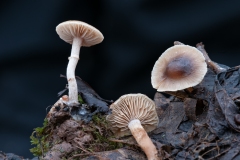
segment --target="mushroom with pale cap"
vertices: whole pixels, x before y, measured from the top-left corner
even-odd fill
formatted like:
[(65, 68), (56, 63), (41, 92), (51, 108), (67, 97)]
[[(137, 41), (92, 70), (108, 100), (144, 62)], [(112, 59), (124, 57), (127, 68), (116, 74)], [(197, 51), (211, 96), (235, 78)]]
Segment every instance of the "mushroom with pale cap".
[(77, 63), (79, 59), (79, 55), (80, 47), (84, 46), (88, 47), (99, 43), (103, 41), (104, 38), (101, 32), (92, 26), (86, 23), (79, 21), (68, 21), (61, 23), (56, 27), (56, 31), (57, 33), (60, 37), (62, 39), (66, 42), (72, 44), (71, 55), (69, 58), (69, 62), (67, 68), (67, 75), (69, 94), (69, 98), (68, 105), (71, 106), (78, 104), (78, 94), (77, 85), (75, 77), (75, 70)]
[(157, 151), (156, 148), (147, 134), (149, 132), (153, 130), (157, 127), (159, 120), (157, 115), (155, 103), (149, 98), (145, 95), (141, 94), (128, 94), (122, 96), (110, 106), (112, 113), (106, 117), (111, 126), (111, 129), (116, 137), (122, 137), (126, 135), (133, 135), (139, 145), (147, 156), (148, 160), (155, 160), (159, 159), (157, 155)]
[(159, 58), (156, 62), (153, 68), (151, 77), (151, 81), (153, 88), (157, 89), (157, 91), (175, 91), (184, 89), (195, 86), (201, 82), (205, 75), (207, 71), (207, 65), (205, 61), (205, 59), (203, 55), (199, 50), (194, 47), (188, 45), (184, 45), (182, 44), (180, 45), (176, 45), (167, 49)]

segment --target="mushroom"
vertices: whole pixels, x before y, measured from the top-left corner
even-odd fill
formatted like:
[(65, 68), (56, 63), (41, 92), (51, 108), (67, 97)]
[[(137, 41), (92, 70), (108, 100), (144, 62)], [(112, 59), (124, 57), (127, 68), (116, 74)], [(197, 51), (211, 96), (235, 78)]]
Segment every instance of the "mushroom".
[(62, 23), (61, 23), (56, 27), (56, 31), (60, 38), (64, 40), (66, 42), (72, 44), (71, 55), (69, 58), (69, 62), (67, 68), (67, 75), (69, 94), (69, 98), (68, 105), (71, 106), (79, 104), (78, 99), (78, 94), (77, 85), (75, 77), (75, 69), (79, 59), (79, 55), (80, 47), (83, 46), (88, 47), (99, 43), (103, 41), (104, 38), (101, 32), (92, 26), (86, 23), (79, 21), (67, 21)]
[(167, 49), (159, 58), (156, 62), (153, 68), (151, 77), (151, 81), (153, 88), (157, 89), (157, 91), (175, 91), (184, 89), (189, 88), (195, 86), (201, 82), (205, 75), (207, 71), (207, 65), (205, 61), (205, 59), (203, 55), (199, 50), (194, 47), (188, 45), (178, 44), (174, 46)]
[(147, 134), (147, 132), (154, 130), (157, 126), (159, 121), (157, 115), (155, 103), (149, 98), (145, 95), (141, 94), (128, 94), (122, 96), (110, 106), (112, 113), (106, 117), (111, 126), (111, 129), (116, 137), (121, 137), (132, 134), (135, 139), (139, 145), (145, 153), (148, 159), (149, 160), (155, 160), (159, 159), (157, 155), (157, 151), (156, 148)]

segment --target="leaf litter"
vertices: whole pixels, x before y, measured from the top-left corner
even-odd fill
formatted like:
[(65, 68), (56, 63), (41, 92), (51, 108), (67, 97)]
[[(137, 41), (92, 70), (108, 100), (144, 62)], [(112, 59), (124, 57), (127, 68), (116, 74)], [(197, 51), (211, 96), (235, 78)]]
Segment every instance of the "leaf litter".
[[(154, 100), (160, 123), (156, 129), (148, 134), (158, 149), (159, 159), (180, 160), (185, 160), (206, 159), (235, 160), (240, 159), (240, 113), (239, 109), (240, 105), (240, 66), (230, 68), (230, 67), (213, 62), (208, 56), (203, 44), (199, 43), (196, 47), (202, 52), (207, 60), (208, 71), (201, 83), (191, 88), (175, 92), (155, 93)], [(101, 160), (122, 159), (140, 160), (147, 159), (131, 135), (121, 139), (115, 139), (104, 117), (109, 113), (109, 106), (113, 101), (106, 100), (102, 98), (85, 82), (80, 77), (76, 77), (78, 88), (80, 105), (74, 108), (70, 108), (65, 104), (60, 101), (54, 104), (47, 116), (44, 124), (42, 128), (36, 128), (31, 137), (32, 143), (37, 146), (30, 150), (36, 155), (44, 159), (82, 159), (86, 160), (95, 159)], [(61, 97), (67, 89), (67, 88), (58, 93)], [(174, 42), (177, 44), (181, 42)]]

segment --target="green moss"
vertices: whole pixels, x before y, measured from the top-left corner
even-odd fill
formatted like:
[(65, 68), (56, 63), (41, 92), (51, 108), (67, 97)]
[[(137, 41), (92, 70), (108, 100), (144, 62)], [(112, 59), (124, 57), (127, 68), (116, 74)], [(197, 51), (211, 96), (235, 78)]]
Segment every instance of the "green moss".
[(78, 95), (78, 100), (80, 104), (84, 104), (85, 103), (82, 98), (81, 95)]
[(35, 147), (31, 148), (30, 151), (35, 156), (41, 156), (41, 155), (49, 150), (50, 146), (49, 141), (48, 143), (47, 139), (50, 133), (48, 126), (48, 122), (46, 118), (44, 120), (43, 127), (39, 127), (35, 128), (31, 136), (30, 137), (31, 141), (30, 141), (32, 145), (35, 145)]
[(91, 149), (96, 150), (96, 148), (98, 145), (102, 145), (100, 146), (103, 147), (104, 150), (101, 151), (105, 151), (112, 150), (119, 148), (121, 148), (123, 147), (123, 143), (113, 142), (108, 139), (114, 137), (112, 131), (111, 133), (109, 125), (106, 120), (106, 116), (104, 116), (100, 114), (97, 114), (92, 117), (93, 124), (100, 128), (101, 130), (101, 134), (99, 130), (99, 129), (96, 128), (92, 133), (93, 136), (95, 140), (94, 143), (88, 148)]
[(95, 114), (97, 115), (93, 115), (92, 120), (94, 124), (100, 126), (98, 127), (108, 128), (108, 124), (106, 118), (107, 117), (100, 114)]
[[(92, 117), (92, 121), (80, 129), (86, 133), (86, 134), (90, 134), (93, 138), (94, 140), (89, 143), (85, 144), (84, 147), (87, 150), (92, 153), (95, 152), (107, 151), (112, 150), (123, 147), (123, 143), (113, 142), (108, 139), (114, 137), (112, 132), (111, 131), (105, 115), (97, 114)], [(34, 147), (30, 149), (30, 152), (35, 156), (41, 156), (50, 150), (53, 146), (54, 145), (60, 143), (65, 140), (58, 139), (60, 140), (55, 139), (54, 143), (53, 141), (52, 134), (53, 134), (53, 130), (56, 126), (49, 126), (54, 124), (48, 124), (48, 122), (46, 118), (45, 117), (43, 125), (44, 126), (35, 128), (31, 136), (30, 135), (31, 143)], [(82, 105), (84, 102), (81, 96), (79, 96), (79, 101)], [(84, 151), (79, 151), (80, 155)]]

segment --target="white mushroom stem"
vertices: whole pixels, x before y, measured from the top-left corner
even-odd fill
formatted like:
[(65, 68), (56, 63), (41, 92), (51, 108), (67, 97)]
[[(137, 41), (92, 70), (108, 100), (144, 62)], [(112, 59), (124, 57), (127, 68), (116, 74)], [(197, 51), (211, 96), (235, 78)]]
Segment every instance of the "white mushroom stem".
[(157, 155), (158, 152), (157, 152), (156, 148), (149, 137), (145, 130), (142, 126), (140, 121), (137, 119), (135, 119), (129, 122), (128, 127), (129, 128), (133, 136), (139, 145), (145, 153), (148, 159), (149, 160), (159, 160), (158, 156)]
[(67, 78), (68, 82), (69, 96), (69, 100), (68, 105), (74, 105), (79, 103), (78, 100), (78, 92), (77, 83), (75, 77), (75, 69), (79, 59), (80, 49), (82, 43), (82, 39), (77, 37), (73, 39), (71, 54), (71, 56), (69, 58), (69, 62), (67, 68)]

